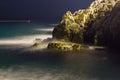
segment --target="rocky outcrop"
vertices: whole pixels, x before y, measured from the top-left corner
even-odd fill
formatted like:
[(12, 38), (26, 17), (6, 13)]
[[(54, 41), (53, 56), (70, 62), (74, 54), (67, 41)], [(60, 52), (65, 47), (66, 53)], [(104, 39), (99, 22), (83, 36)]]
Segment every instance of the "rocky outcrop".
[[(106, 15), (111, 11), (116, 2), (116, 0), (95, 0), (87, 9), (79, 10), (73, 13), (73, 14), (69, 11), (68, 10), (64, 16), (63, 16), (61, 21), (60, 24), (55, 27), (53, 33), (53, 38), (66, 41), (77, 42), (77, 43), (86, 42), (91, 41), (89, 42), (93, 42), (95, 41), (91, 39), (94, 38), (93, 31), (92, 34), (90, 30), (89, 30), (93, 24), (95, 21), (96, 23), (96, 19), (98, 19)], [(88, 36), (86, 35), (90, 34), (92, 35)], [(87, 38), (85, 37), (87, 36)]]
[(79, 44), (74, 43), (62, 42), (52, 42), (48, 44), (48, 49), (54, 50), (67, 51), (79, 51), (81, 47), (81, 45)]
[(104, 17), (105, 18), (98, 20), (100, 21), (96, 23), (95, 22), (94, 27), (98, 28), (95, 30), (98, 31), (94, 34), (96, 34), (96, 38), (98, 45), (103, 45), (108, 46), (114, 48), (112, 47), (117, 48), (119, 48), (120, 42), (120, 1), (118, 1), (113, 9), (109, 15)]
[(96, 32), (98, 32), (98, 27), (96, 27), (102, 24), (97, 25), (99, 24), (95, 24), (98, 23), (100, 23), (98, 22), (102, 20), (106, 18), (105, 17), (110, 15), (110, 13), (112, 10), (114, 6), (117, 2), (116, 0), (95, 0), (90, 6), (89, 8), (93, 9), (94, 13), (93, 11), (93, 15), (97, 16), (93, 19), (91, 21), (91, 18), (87, 24), (87, 27), (84, 28), (85, 32), (84, 30), (84, 42), (87, 43), (97, 44), (96, 36)]
[(83, 35), (82, 37), (83, 33), (83, 29), (79, 26), (80, 25), (76, 23), (73, 15), (69, 10), (63, 17), (62, 20), (59, 25), (57, 25), (54, 29), (53, 34), (53, 38), (58, 39), (64, 41), (79, 42), (83, 42)]
[(69, 41), (79, 43), (85, 42), (86, 43), (90, 43), (98, 45), (113, 46), (119, 46), (120, 44), (120, 26), (120, 0), (95, 0), (87, 9), (79, 10), (72, 14), (70, 11), (66, 12), (66, 13), (62, 18), (61, 22), (54, 28), (53, 34), (53, 38), (65, 41)]

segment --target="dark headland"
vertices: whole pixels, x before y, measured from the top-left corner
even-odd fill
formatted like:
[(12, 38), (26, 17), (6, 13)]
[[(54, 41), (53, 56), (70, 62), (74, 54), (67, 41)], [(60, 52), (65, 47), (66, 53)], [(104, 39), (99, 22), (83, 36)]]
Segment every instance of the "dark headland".
[[(73, 13), (72, 13), (69, 11), (66, 12), (63, 16), (59, 24), (56, 26), (55, 27), (52, 33), (53, 37), (54, 40), (61, 41), (65, 43), (65, 42), (69, 44), (69, 41), (71, 44), (74, 43), (82, 45), (80, 44), (90, 44), (98, 46), (103, 46), (114, 49), (120, 49), (119, 44), (120, 46), (120, 0), (94, 0), (90, 5), (89, 7), (85, 9), (81, 9)], [(63, 48), (67, 48), (69, 47), (64, 47), (67, 46), (69, 45), (63, 45), (63, 43), (59, 42), (55, 43), (55, 44), (53, 47), (54, 42), (48, 44), (51, 49), (50, 45), (51, 46), (54, 48), (60, 48), (62, 47), (55, 46), (57, 45), (64, 46)], [(74, 47), (78, 48), (77, 46)]]

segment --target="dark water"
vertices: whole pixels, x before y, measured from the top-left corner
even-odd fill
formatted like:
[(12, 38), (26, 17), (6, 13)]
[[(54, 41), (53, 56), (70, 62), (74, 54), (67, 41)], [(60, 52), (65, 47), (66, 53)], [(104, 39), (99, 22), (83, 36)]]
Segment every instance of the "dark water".
[[(42, 50), (33, 50), (29, 47), (17, 47), (21, 45), (2, 45), (4, 44), (0, 45), (0, 80), (120, 80), (120, 56), (119, 52), (110, 50), (82, 50), (79, 52), (61, 52)], [(27, 35), (29, 35), (34, 34), (30, 32), (33, 30), (33, 31), (35, 30), (31, 28), (36, 28), (36, 27), (32, 27), (28, 28), (27, 30), (26, 33), (22, 34), (22, 36), (29, 32), (31, 33)], [(41, 25), (37, 25), (37, 27), (38, 28), (41, 28)], [(14, 30), (10, 32), (14, 32), (15, 32), (15, 28), (11, 28)], [(19, 31), (15, 33), (17, 34), (18, 37), (19, 35)], [(20, 27), (20, 29), (24, 28), (26, 27)], [(17, 24), (19, 27), (20, 25), (19, 23), (19, 25)], [(51, 26), (47, 26), (45, 27), (49, 27)], [(44, 32), (39, 31), (42, 33)], [(12, 23), (11, 27), (13, 25)], [(24, 25), (22, 24), (21, 24), (22, 26)], [(7, 27), (6, 31), (8, 29)], [(18, 29), (17, 27), (16, 31)], [(35, 33), (35, 34), (39, 34), (37, 33)], [(4, 37), (3, 35), (2, 39)], [(8, 31), (9, 32), (10, 28)], [(30, 31), (28, 30), (29, 29), (30, 29)], [(12, 33), (10, 34), (13, 35)], [(12, 38), (11, 36), (9, 37)]]

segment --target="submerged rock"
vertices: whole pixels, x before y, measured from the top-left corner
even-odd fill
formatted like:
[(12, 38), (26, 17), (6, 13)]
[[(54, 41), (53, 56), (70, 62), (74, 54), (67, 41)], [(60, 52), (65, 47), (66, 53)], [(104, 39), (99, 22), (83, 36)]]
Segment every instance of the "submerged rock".
[(48, 49), (58, 50), (63, 51), (79, 51), (81, 47), (81, 45), (79, 44), (74, 43), (62, 42), (52, 42), (48, 44)]
[(31, 46), (34, 47), (39, 47), (40, 45), (40, 43), (35, 43)]

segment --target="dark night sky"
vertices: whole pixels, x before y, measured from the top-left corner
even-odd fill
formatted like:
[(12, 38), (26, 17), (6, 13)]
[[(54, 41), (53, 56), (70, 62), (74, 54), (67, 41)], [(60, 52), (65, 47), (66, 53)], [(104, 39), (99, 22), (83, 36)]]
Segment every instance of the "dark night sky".
[(33, 20), (46, 21), (52, 21), (59, 20), (62, 15), (68, 10), (72, 11), (73, 12), (77, 10), (82, 8), (86, 8), (93, 0), (0, 0), (0, 18), (1, 20), (6, 19), (29, 19), (29, 18)]

